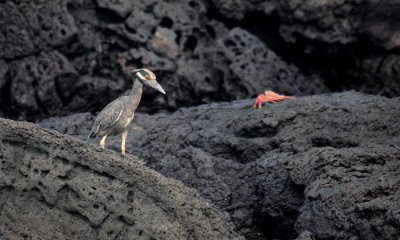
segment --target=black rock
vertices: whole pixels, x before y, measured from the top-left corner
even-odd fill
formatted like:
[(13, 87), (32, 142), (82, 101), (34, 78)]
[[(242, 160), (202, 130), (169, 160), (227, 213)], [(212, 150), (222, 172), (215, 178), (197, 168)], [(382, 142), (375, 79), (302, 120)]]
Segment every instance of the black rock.
[[(58, 0), (24, 1), (1, 1), (0, 6), (0, 60), (13, 67), (0, 76), (0, 91), (2, 95), (0, 114), (15, 119), (37, 120), (46, 117), (86, 111), (96, 112), (118, 96), (128, 91), (131, 86), (131, 77), (126, 71), (130, 68), (147, 67), (154, 71), (168, 94), (161, 96), (152, 91), (146, 91), (141, 111), (149, 113), (174, 111), (181, 107), (253, 97), (267, 89), (294, 95), (303, 95), (351, 89), (387, 96), (398, 96), (400, 91), (398, 63), (400, 42), (399, 17), (399, 4), (395, 1), (350, 0), (336, 1), (258, 0), (167, 1), (121, 0), (117, 1), (101, 0), (86, 1), (80, 0)], [(72, 74), (60, 81), (58, 73), (48, 75), (46, 80), (34, 81), (27, 75), (17, 76), (14, 71), (28, 62), (39, 66), (43, 56), (55, 54)], [(16, 90), (14, 86), (26, 86), (30, 89)], [(50, 91), (48, 98), (43, 102), (43, 94)], [(155, 98), (158, 104), (154, 105), (149, 100)], [(59, 90), (53, 91), (53, 86), (60, 86)]]
[[(138, 114), (128, 136), (127, 148), (129, 153), (142, 157), (147, 165), (166, 176), (183, 181), (186, 185), (197, 189), (202, 196), (210, 200), (222, 210), (227, 211), (236, 226), (247, 239), (295, 239), (299, 234), (299, 239), (331, 239), (337, 237), (345, 239), (397, 239), (400, 234), (399, 208), (400, 200), (399, 189), (400, 125), (395, 119), (400, 119), (399, 98), (391, 99), (352, 92), (319, 95), (288, 100), (274, 104), (267, 104), (260, 110), (253, 110), (249, 100), (207, 105), (181, 109), (171, 115), (159, 114), (154, 115)], [(51, 118), (39, 124), (85, 140), (94, 118), (89, 112), (61, 118)], [(119, 136), (109, 139), (107, 147), (119, 151)]]

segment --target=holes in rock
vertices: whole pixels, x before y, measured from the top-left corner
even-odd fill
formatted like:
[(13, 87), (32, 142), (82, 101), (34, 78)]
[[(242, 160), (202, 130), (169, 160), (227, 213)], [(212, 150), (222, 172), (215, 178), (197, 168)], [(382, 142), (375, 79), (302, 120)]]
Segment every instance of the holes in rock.
[(206, 25), (206, 29), (208, 33), (211, 37), (215, 39), (216, 37), (216, 33), (213, 27), (209, 25)]
[(133, 199), (134, 195), (133, 191), (129, 191), (127, 196), (127, 200), (131, 202), (133, 202)]
[(298, 215), (298, 211), (290, 210), (285, 212), (280, 216), (271, 216), (266, 213), (261, 213), (257, 211), (254, 217), (255, 221), (255, 224), (260, 232), (262, 232), (267, 239), (295, 239), (296, 233), (293, 226), (296, 221)]
[(94, 204), (93, 207), (95, 209), (99, 209), (99, 205), (98, 204)]
[(320, 148), (324, 147), (343, 148), (350, 148), (359, 146), (359, 144), (354, 142), (352, 142), (349, 140), (338, 138), (329, 139), (322, 137), (316, 137), (311, 139), (311, 144), (313, 147)]
[(108, 9), (102, 8), (97, 8), (96, 14), (98, 19), (99, 19), (105, 22), (110, 23), (122, 23), (125, 21), (124, 18), (123, 18), (119, 16), (113, 11)]
[(107, 197), (107, 201), (110, 202), (110, 201), (114, 201), (115, 199), (113, 195), (111, 195)]
[(188, 36), (186, 41), (184, 45), (184, 50), (187, 51), (194, 51), (195, 47), (196, 49), (197, 43), (198, 43), (197, 38), (191, 35), (189, 36)]
[(42, 170), (41, 172), (41, 176), (42, 178), (47, 176), (50, 172), (49, 170)]
[(199, 7), (197, 6), (199, 6), (197, 2), (193, 1), (189, 1), (189, 5), (190, 7), (195, 9)]
[(176, 36), (176, 41), (179, 45), (182, 36), (182, 32), (181, 31), (177, 31), (175, 32)]
[(64, 175), (66, 176), (57, 176), (57, 178), (64, 181), (69, 179), (68, 175)]
[(233, 41), (228, 39), (228, 40), (225, 41), (224, 44), (226, 47), (236, 47), (236, 43)]
[(160, 23), (160, 27), (161, 26), (165, 28), (172, 28), (173, 24), (173, 22), (171, 18), (167, 17), (163, 17)]
[(256, 125), (249, 126), (245, 126), (234, 133), (235, 136), (243, 138), (271, 138), (277, 135), (278, 133), (278, 128), (264, 125), (260, 125), (254, 124)]

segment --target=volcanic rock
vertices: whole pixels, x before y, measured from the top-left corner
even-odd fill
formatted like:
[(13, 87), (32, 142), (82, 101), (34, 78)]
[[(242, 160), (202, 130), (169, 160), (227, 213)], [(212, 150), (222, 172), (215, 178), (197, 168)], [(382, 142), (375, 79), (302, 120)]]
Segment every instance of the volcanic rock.
[(0, 119), (0, 235), (2, 239), (228, 239), (244, 239), (234, 232), (233, 227), (226, 215), (217, 210), (212, 204), (201, 198), (197, 192), (184, 186), (180, 182), (166, 178), (142, 165), (137, 157), (133, 156), (123, 158), (113, 152), (100, 150), (91, 145), (74, 138), (41, 128), (34, 124)]
[[(327, 1), (263, 0), (161, 1), (95, 0), (91, 1), (75, 0), (46, 0), (42, 1), (4, 1), (0, 3), (0, 27), (0, 67), (3, 63), (12, 66), (8, 71), (0, 72), (0, 92), (2, 93), (0, 115), (16, 119), (34, 120), (56, 115), (65, 115), (82, 111), (96, 112), (118, 96), (129, 91), (132, 76), (128, 75), (125, 69), (147, 67), (154, 71), (168, 94), (164, 96), (157, 95), (157, 105), (152, 105), (147, 100), (156, 96), (154, 91), (145, 91), (142, 111), (149, 113), (174, 111), (181, 107), (253, 97), (267, 89), (289, 94), (302, 95), (347, 89), (357, 89), (364, 92), (388, 96), (399, 96), (400, 90), (398, 64), (400, 60), (398, 50), (400, 45), (398, 4), (395, 0), (385, 1), (361, 0)], [(48, 73), (42, 79), (33, 81), (29, 73), (20, 76), (14, 72), (28, 63), (40, 66), (45, 58), (61, 60), (65, 66), (60, 68), (68, 71), (68, 77), (63, 76), (59, 79), (60, 72)], [(20, 86), (29, 86), (29, 89), (18, 90)], [(50, 92), (46, 100), (42, 94)]]
[[(38, 2), (22, 1), (18, 4), (11, 1), (0, 2), (0, 25), (5, 27), (0, 36), (0, 66), (4, 62), (11, 67), (6, 72), (0, 71), (0, 91), (7, 93), (7, 97), (1, 98), (1, 114), (16, 119), (34, 120), (56, 115), (64, 115), (81, 111), (98, 111), (116, 97), (129, 91), (132, 76), (126, 73), (127, 69), (148, 67), (155, 73), (168, 94), (164, 96), (157, 95), (157, 105), (146, 102), (156, 96), (154, 91), (145, 91), (142, 110), (147, 112), (166, 111), (173, 111), (183, 106), (253, 97), (267, 88), (289, 94), (301, 95), (328, 91), (318, 75), (304, 74), (295, 66), (282, 60), (270, 50), (267, 45), (245, 30), (240, 28), (230, 29), (223, 23), (209, 16), (209, 5), (202, 1), (116, 1), (46, 0)], [(30, 65), (33, 69), (25, 69)], [(254, 62), (255, 66), (248, 65)]]
[[(400, 98), (391, 99), (352, 92), (301, 97), (273, 104), (265, 104), (261, 110), (253, 110), (249, 100), (238, 101), (180, 109), (171, 115), (159, 114), (152, 115), (137, 114), (128, 136), (127, 151), (144, 159), (145, 164), (166, 176), (183, 181), (186, 185), (197, 189), (203, 197), (209, 199), (221, 209), (227, 211), (236, 226), (247, 239), (330, 239), (338, 237), (344, 239), (397, 239), (399, 235), (400, 181), (399, 171), (400, 165), (400, 124), (395, 120), (400, 118)], [(86, 138), (94, 118), (90, 113), (83, 113), (61, 118), (51, 118), (39, 124), (82, 139)], [(119, 151), (119, 137), (110, 139), (106, 147)]]

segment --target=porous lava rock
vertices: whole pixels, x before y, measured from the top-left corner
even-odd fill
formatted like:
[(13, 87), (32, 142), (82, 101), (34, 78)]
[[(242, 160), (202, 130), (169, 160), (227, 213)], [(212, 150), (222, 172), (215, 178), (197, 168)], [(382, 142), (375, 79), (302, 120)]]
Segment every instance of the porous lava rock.
[(184, 187), (181, 182), (164, 177), (142, 165), (139, 158), (132, 156), (123, 158), (113, 152), (98, 150), (91, 145), (69, 136), (41, 128), (31, 123), (0, 119), (0, 235), (2, 239), (205, 239), (244, 239), (236, 233), (227, 215), (220, 212), (210, 203), (200, 197), (197, 191)]
[[(170, 115), (162, 114), (137, 114), (128, 136), (127, 147), (128, 153), (142, 157), (147, 165), (166, 176), (183, 181), (186, 185), (197, 189), (203, 197), (209, 199), (221, 209), (228, 212), (236, 226), (247, 239), (332, 239), (337, 237), (345, 239), (397, 239), (399, 235), (400, 181), (400, 126), (395, 119), (400, 119), (399, 98), (392, 99), (353, 92), (338, 93), (302, 97), (273, 104), (265, 104), (261, 110), (252, 110), (250, 100), (236, 101), (181, 109)], [(39, 123), (44, 127), (53, 129), (82, 139), (86, 138), (94, 118), (90, 113), (83, 113), (61, 118), (52, 118)], [(120, 142), (118, 137), (109, 140), (106, 146), (118, 152)]]
[[(0, 92), (0, 115), (16, 119), (35, 120), (46, 117), (86, 111), (96, 112), (117, 96), (129, 91), (132, 77), (125, 71), (130, 68), (148, 67), (155, 72), (168, 94), (160, 96), (153, 91), (145, 91), (142, 111), (149, 113), (174, 111), (181, 107), (253, 97), (268, 88), (287, 94), (304, 95), (349, 89), (387, 96), (398, 96), (400, 92), (399, 76), (399, 5), (398, 1), (351, 0), (307, 1), (287, 0), (213, 0), (209, 1), (109, 0), (57, 0), (25, 1), (1, 1), (0, 6)], [(46, 68), (41, 71), (23, 69), (26, 64)], [(154, 98), (157, 102), (156, 106), (145, 100)], [(48, 68), (41, 63), (56, 61)], [(51, 91), (44, 101), (42, 94)], [(22, 75), (16, 74), (21, 69)]]
[(366, 0), (331, 0), (323, 1), (307, 0), (303, 1), (291, 0), (212, 0), (213, 5), (217, 12), (226, 18), (223, 23), (234, 25), (242, 25), (267, 42), (275, 42), (275, 48), (279, 55), (285, 56), (287, 60), (303, 67), (305, 71), (319, 73), (331, 90), (337, 90), (353, 88), (364, 92), (388, 96), (400, 96), (398, 76), (399, 72), (400, 24), (400, 3), (395, 0), (384, 1)]
[[(37, 2), (23, 1), (16, 3), (12, 1), (0, 2), (0, 25), (2, 29), (0, 40), (0, 67), (1, 115), (16, 119), (35, 120), (40, 118), (84, 111), (98, 111), (114, 98), (129, 91), (132, 76), (126, 73), (128, 69), (135, 68), (148, 67), (155, 73), (168, 94), (160, 95), (152, 91), (145, 91), (141, 110), (146, 112), (173, 111), (183, 106), (253, 97), (267, 88), (289, 94), (302, 95), (327, 91), (323, 82), (317, 75), (301, 73), (295, 66), (282, 60), (264, 43), (244, 29), (230, 29), (222, 22), (213, 17), (208, 3), (201, 1), (122, 1), (45, 0)], [(156, 98), (157, 104), (151, 104), (147, 100)]]

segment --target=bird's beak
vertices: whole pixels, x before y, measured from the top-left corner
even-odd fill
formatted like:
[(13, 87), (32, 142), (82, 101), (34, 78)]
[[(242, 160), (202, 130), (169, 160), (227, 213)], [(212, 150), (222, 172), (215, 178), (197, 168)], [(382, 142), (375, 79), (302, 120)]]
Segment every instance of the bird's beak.
[(155, 80), (151, 80), (151, 83), (149, 80), (150, 84), (149, 85), (153, 88), (160, 92), (164, 94), (166, 94), (165, 90), (164, 90), (160, 84)]

